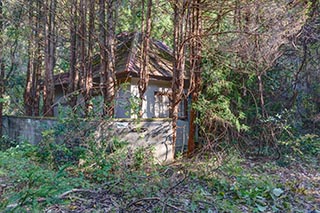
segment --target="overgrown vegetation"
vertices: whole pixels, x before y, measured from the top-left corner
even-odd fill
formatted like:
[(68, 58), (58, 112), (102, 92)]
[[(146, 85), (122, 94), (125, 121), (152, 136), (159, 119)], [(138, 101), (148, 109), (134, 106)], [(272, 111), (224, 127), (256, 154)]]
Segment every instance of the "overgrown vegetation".
[[(317, 213), (320, 209), (320, 88), (319, 84), (320, 28), (320, 6), (317, 0), (300, 1), (274, 0), (245, 0), (241, 1), (213, 0), (130, 1), (58, 0), (14, 0), (0, 0), (0, 126), (3, 113), (8, 115), (53, 116), (55, 90), (61, 89), (70, 107), (61, 106), (58, 124), (42, 133), (43, 139), (37, 146), (32, 146), (26, 141), (13, 141), (0, 130), (0, 211), (5, 212), (187, 212), (304, 212)], [(172, 78), (167, 94), (170, 101), (173, 123), (177, 122), (179, 103), (185, 98), (184, 91), (188, 93), (193, 102), (189, 107), (190, 134), (192, 149), (188, 150), (188, 158), (182, 153), (170, 165), (159, 165), (153, 157), (154, 147), (132, 148), (128, 142), (105, 130), (99, 136), (95, 132), (101, 123), (108, 123), (113, 115), (116, 93), (118, 89), (129, 90), (131, 81), (119, 86), (122, 81), (137, 77), (140, 97), (131, 94), (125, 104), (126, 116), (136, 117), (139, 123), (144, 93), (148, 85), (148, 61), (158, 61), (165, 64), (168, 70), (156, 70), (167, 74), (159, 77), (165, 79)], [(127, 41), (122, 44), (130, 56), (136, 54), (141, 61), (129, 65), (135, 68), (134, 74), (116, 83), (117, 62), (124, 63), (116, 53), (116, 34), (142, 30), (143, 46), (130, 49), (131, 43)], [(166, 41), (173, 49), (172, 54), (166, 45), (154, 40), (152, 44), (162, 46), (165, 50), (158, 59), (150, 48), (150, 37)], [(59, 81), (53, 75), (58, 73), (64, 73)], [(76, 102), (80, 94), (84, 97), (82, 103)], [(173, 125), (173, 133), (178, 127)]]
[(95, 156), (89, 155), (73, 164), (55, 165), (57, 169), (47, 169), (55, 162), (43, 161), (39, 157), (41, 149), (27, 144), (20, 144), (19, 146), (0, 152), (1, 172), (1, 211), (7, 212), (40, 211), (56, 211), (61, 210), (70, 212), (75, 211), (125, 211), (178, 212), (208, 211), (215, 212), (303, 212), (307, 209), (311, 211), (318, 208), (319, 172), (319, 158), (315, 155), (304, 153), (313, 160), (314, 167), (301, 162), (291, 162), (292, 169), (281, 168), (271, 161), (263, 163), (245, 160), (233, 151), (219, 161), (216, 156), (202, 154), (201, 159), (190, 161), (178, 161), (172, 165), (162, 166), (153, 164), (148, 150), (139, 150), (131, 153), (125, 148), (118, 149), (111, 154), (101, 156), (97, 151)]
[[(181, 158), (172, 164), (166, 165), (158, 165), (152, 157), (153, 147), (132, 149), (126, 142), (113, 137), (106, 138), (100, 142), (95, 141), (88, 127), (94, 124), (88, 125), (78, 117), (70, 120), (64, 118), (53, 130), (43, 132), (44, 140), (37, 146), (33, 146), (24, 141), (10, 148), (4, 146), (0, 154), (0, 169), (1, 203), (0, 210), (4, 212), (30, 212), (43, 211), (88, 212), (92, 211), (157, 212), (285, 212), (305, 212), (306, 209), (311, 211), (319, 208), (318, 203), (320, 196), (318, 192), (320, 188), (319, 182), (320, 148), (319, 137), (315, 135), (306, 135), (295, 140), (279, 143), (283, 156), (277, 161), (264, 161), (244, 158), (241, 151), (233, 148), (228, 144), (220, 144), (220, 148), (212, 152), (205, 149), (193, 158), (189, 160)], [(53, 138), (59, 138), (65, 142), (55, 142)], [(79, 136), (79, 130), (86, 133)]]

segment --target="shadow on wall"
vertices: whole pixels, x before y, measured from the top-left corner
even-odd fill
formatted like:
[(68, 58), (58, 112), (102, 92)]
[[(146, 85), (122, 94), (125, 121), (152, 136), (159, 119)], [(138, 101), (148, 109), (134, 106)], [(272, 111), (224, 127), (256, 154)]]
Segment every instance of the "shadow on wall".
[[(112, 121), (104, 121), (91, 125), (95, 127), (94, 132), (95, 141), (108, 140), (116, 136), (122, 140), (127, 141), (132, 148), (143, 147), (154, 147), (155, 158), (160, 162), (171, 162), (174, 158), (173, 154), (172, 135), (172, 124), (170, 119), (143, 119), (139, 122), (131, 119), (116, 119)], [(27, 141), (35, 145), (41, 141), (43, 131), (53, 129), (60, 123), (55, 119), (44, 119), (40, 118), (5, 116), (3, 120), (4, 134), (9, 136), (10, 139), (17, 141)], [(186, 148), (188, 132), (188, 121), (178, 121), (178, 126), (176, 151), (180, 152)]]

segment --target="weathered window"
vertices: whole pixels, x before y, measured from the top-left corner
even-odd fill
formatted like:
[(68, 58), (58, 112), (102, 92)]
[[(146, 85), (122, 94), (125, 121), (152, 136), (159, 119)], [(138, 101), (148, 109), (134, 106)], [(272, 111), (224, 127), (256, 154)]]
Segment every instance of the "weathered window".
[(156, 118), (165, 118), (169, 117), (170, 112), (169, 114), (170, 104), (169, 95), (168, 93), (156, 91), (155, 93), (155, 97), (154, 114)]
[(180, 105), (179, 103), (179, 108), (178, 115), (179, 119), (187, 119), (187, 115), (188, 101), (186, 97), (183, 97), (181, 100)]
[[(168, 92), (163, 92), (157, 91), (153, 94), (155, 95), (155, 104), (154, 108), (155, 112), (155, 117), (158, 118), (166, 118), (170, 117), (170, 101), (169, 97), (170, 93)], [(178, 113), (179, 119), (187, 119), (187, 107), (188, 101), (187, 103), (187, 98), (182, 98), (182, 99), (179, 105), (179, 111)]]

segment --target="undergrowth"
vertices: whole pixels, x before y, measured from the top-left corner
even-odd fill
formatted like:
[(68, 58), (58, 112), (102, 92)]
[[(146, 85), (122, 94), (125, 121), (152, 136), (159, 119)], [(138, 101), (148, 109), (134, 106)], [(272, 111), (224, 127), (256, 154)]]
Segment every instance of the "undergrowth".
[[(28, 144), (21, 144), (16, 147), (0, 152), (0, 175), (2, 183), (6, 185), (2, 190), (0, 211), (5, 212), (25, 212), (48, 211), (54, 207), (67, 212), (76, 211), (118, 211), (131, 212), (136, 211), (163, 212), (177, 212), (181, 211), (190, 212), (302, 212), (306, 206), (295, 206), (294, 202), (305, 202), (304, 197), (307, 189), (298, 191), (294, 186), (298, 180), (289, 180), (283, 181), (277, 173), (281, 173), (283, 169), (273, 162), (261, 163), (247, 161), (235, 150), (229, 152), (227, 156), (222, 154), (219, 158), (211, 153), (202, 153), (201, 157), (190, 160), (183, 159), (169, 165), (162, 165), (156, 164), (151, 156), (152, 148), (133, 150), (126, 145), (120, 146), (109, 153), (93, 155), (97, 150), (89, 147), (86, 155), (82, 155), (76, 164), (66, 164), (52, 167), (52, 163), (39, 158), (39, 148)], [(84, 192), (76, 193), (75, 189), (80, 189)], [(61, 196), (67, 192), (69, 196)]]
[(57, 196), (66, 191), (75, 188), (89, 187), (89, 182), (80, 176), (72, 176), (66, 171), (67, 165), (66, 165), (55, 170), (48, 169), (48, 165), (44, 163), (39, 163), (37, 155), (37, 148), (27, 143), (23, 143), (14, 148), (11, 148), (3, 152), (0, 152), (0, 171), (2, 191), (0, 209), (4, 212), (14, 212), (37, 211), (51, 204), (64, 202)]
[(206, 149), (191, 159), (182, 158), (168, 165), (159, 165), (153, 157), (154, 147), (144, 147), (134, 148), (120, 138), (107, 134), (98, 140), (92, 129), (97, 125), (73, 116), (73, 120), (63, 120), (53, 129), (43, 132), (43, 139), (38, 146), (33, 146), (27, 143), (11, 143), (15, 147), (10, 148), (3, 146), (0, 152), (0, 212), (35, 212), (39, 211), (52, 212), (185, 212), (304, 212), (306, 209), (312, 211), (320, 208), (316, 203), (317, 197), (312, 197), (311, 192), (320, 189), (319, 185), (308, 171), (316, 171), (312, 174), (319, 175), (319, 165), (320, 141), (318, 135), (306, 135), (294, 138), (288, 136), (278, 143), (278, 147), (281, 152), (281, 158), (275, 161), (255, 161), (244, 158), (240, 150), (232, 148), (229, 141), (225, 144), (219, 144), (219, 148), (215, 147), (215, 152)]

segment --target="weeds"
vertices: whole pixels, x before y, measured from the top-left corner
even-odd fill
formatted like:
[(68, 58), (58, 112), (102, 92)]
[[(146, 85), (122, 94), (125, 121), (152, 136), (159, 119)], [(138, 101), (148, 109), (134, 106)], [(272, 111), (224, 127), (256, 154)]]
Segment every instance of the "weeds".
[(18, 212), (25, 211), (28, 209), (38, 210), (49, 204), (62, 202), (58, 199), (58, 195), (66, 190), (79, 187), (89, 186), (89, 182), (79, 177), (70, 177), (65, 170), (67, 166), (59, 168), (59, 170), (55, 171), (49, 169), (45, 169), (44, 166), (31, 159), (37, 159), (36, 152), (37, 148), (26, 143), (24, 143), (16, 147), (9, 149), (5, 152), (0, 152), (0, 167), (3, 171), (3, 174), (6, 174), (5, 179), (6, 180), (2, 198), (1, 196), (0, 208), (4, 211), (13, 212), (11, 211)]
[[(319, 189), (315, 178), (318, 172), (308, 173), (305, 169), (303, 163), (314, 162), (310, 166), (318, 169), (317, 164), (319, 157), (319, 137), (314, 135), (307, 135), (281, 143), (280, 148), (284, 154), (282, 160), (297, 166), (292, 170), (281, 167), (272, 162), (261, 163), (244, 159), (237, 150), (220, 144), (221, 149), (214, 154), (210, 152), (202, 152), (200, 156), (187, 160), (182, 158), (171, 165), (158, 165), (153, 158), (153, 147), (144, 147), (134, 148), (126, 142), (115, 136), (106, 134), (98, 138), (92, 130), (93, 123), (88, 123), (74, 117), (78, 121), (62, 119), (56, 127), (43, 133), (43, 141), (37, 146), (33, 146), (27, 143), (22, 143), (12, 148), (8, 148), (0, 152), (0, 185), (2, 193), (0, 197), (0, 212), (35, 212), (39, 211), (88, 212), (198, 212), (297, 212), (307, 209), (317, 209), (316, 197), (312, 198), (311, 193)], [(4, 188), (1, 182), (5, 182)]]
[(300, 162), (305, 162), (309, 164), (318, 165), (319, 165), (320, 161), (320, 137), (317, 135), (306, 134), (306, 135), (280, 142), (280, 147), (282, 154), (283, 154), (281, 159), (277, 161), (279, 165), (283, 166), (287, 166), (293, 163)]
[(240, 157), (236, 152), (229, 153), (229, 157), (217, 164), (214, 156), (195, 161), (183, 160), (169, 166), (155, 164), (151, 157), (152, 148), (134, 150), (127, 146), (119, 146), (111, 152), (102, 152), (94, 157), (93, 153), (98, 150), (88, 148), (87, 155), (80, 156), (78, 164), (66, 164), (56, 169), (45, 169), (45, 162), (40, 163), (37, 155), (38, 149), (27, 144), (21, 144), (19, 146), (0, 153), (1, 175), (5, 174), (8, 181), (1, 200), (1, 211), (14, 211), (18, 212), (30, 210), (34, 211), (46, 209), (54, 209), (64, 211), (117, 211), (132, 212), (136, 211), (165, 212), (271, 212), (288, 212), (299, 211), (310, 206), (306, 203), (298, 207), (294, 202), (304, 203), (303, 198), (296, 197), (297, 192), (300, 196), (306, 196), (309, 189), (301, 180), (278, 176), (276, 172), (284, 174), (292, 171), (287, 171), (273, 163), (262, 163), (249, 162)]

